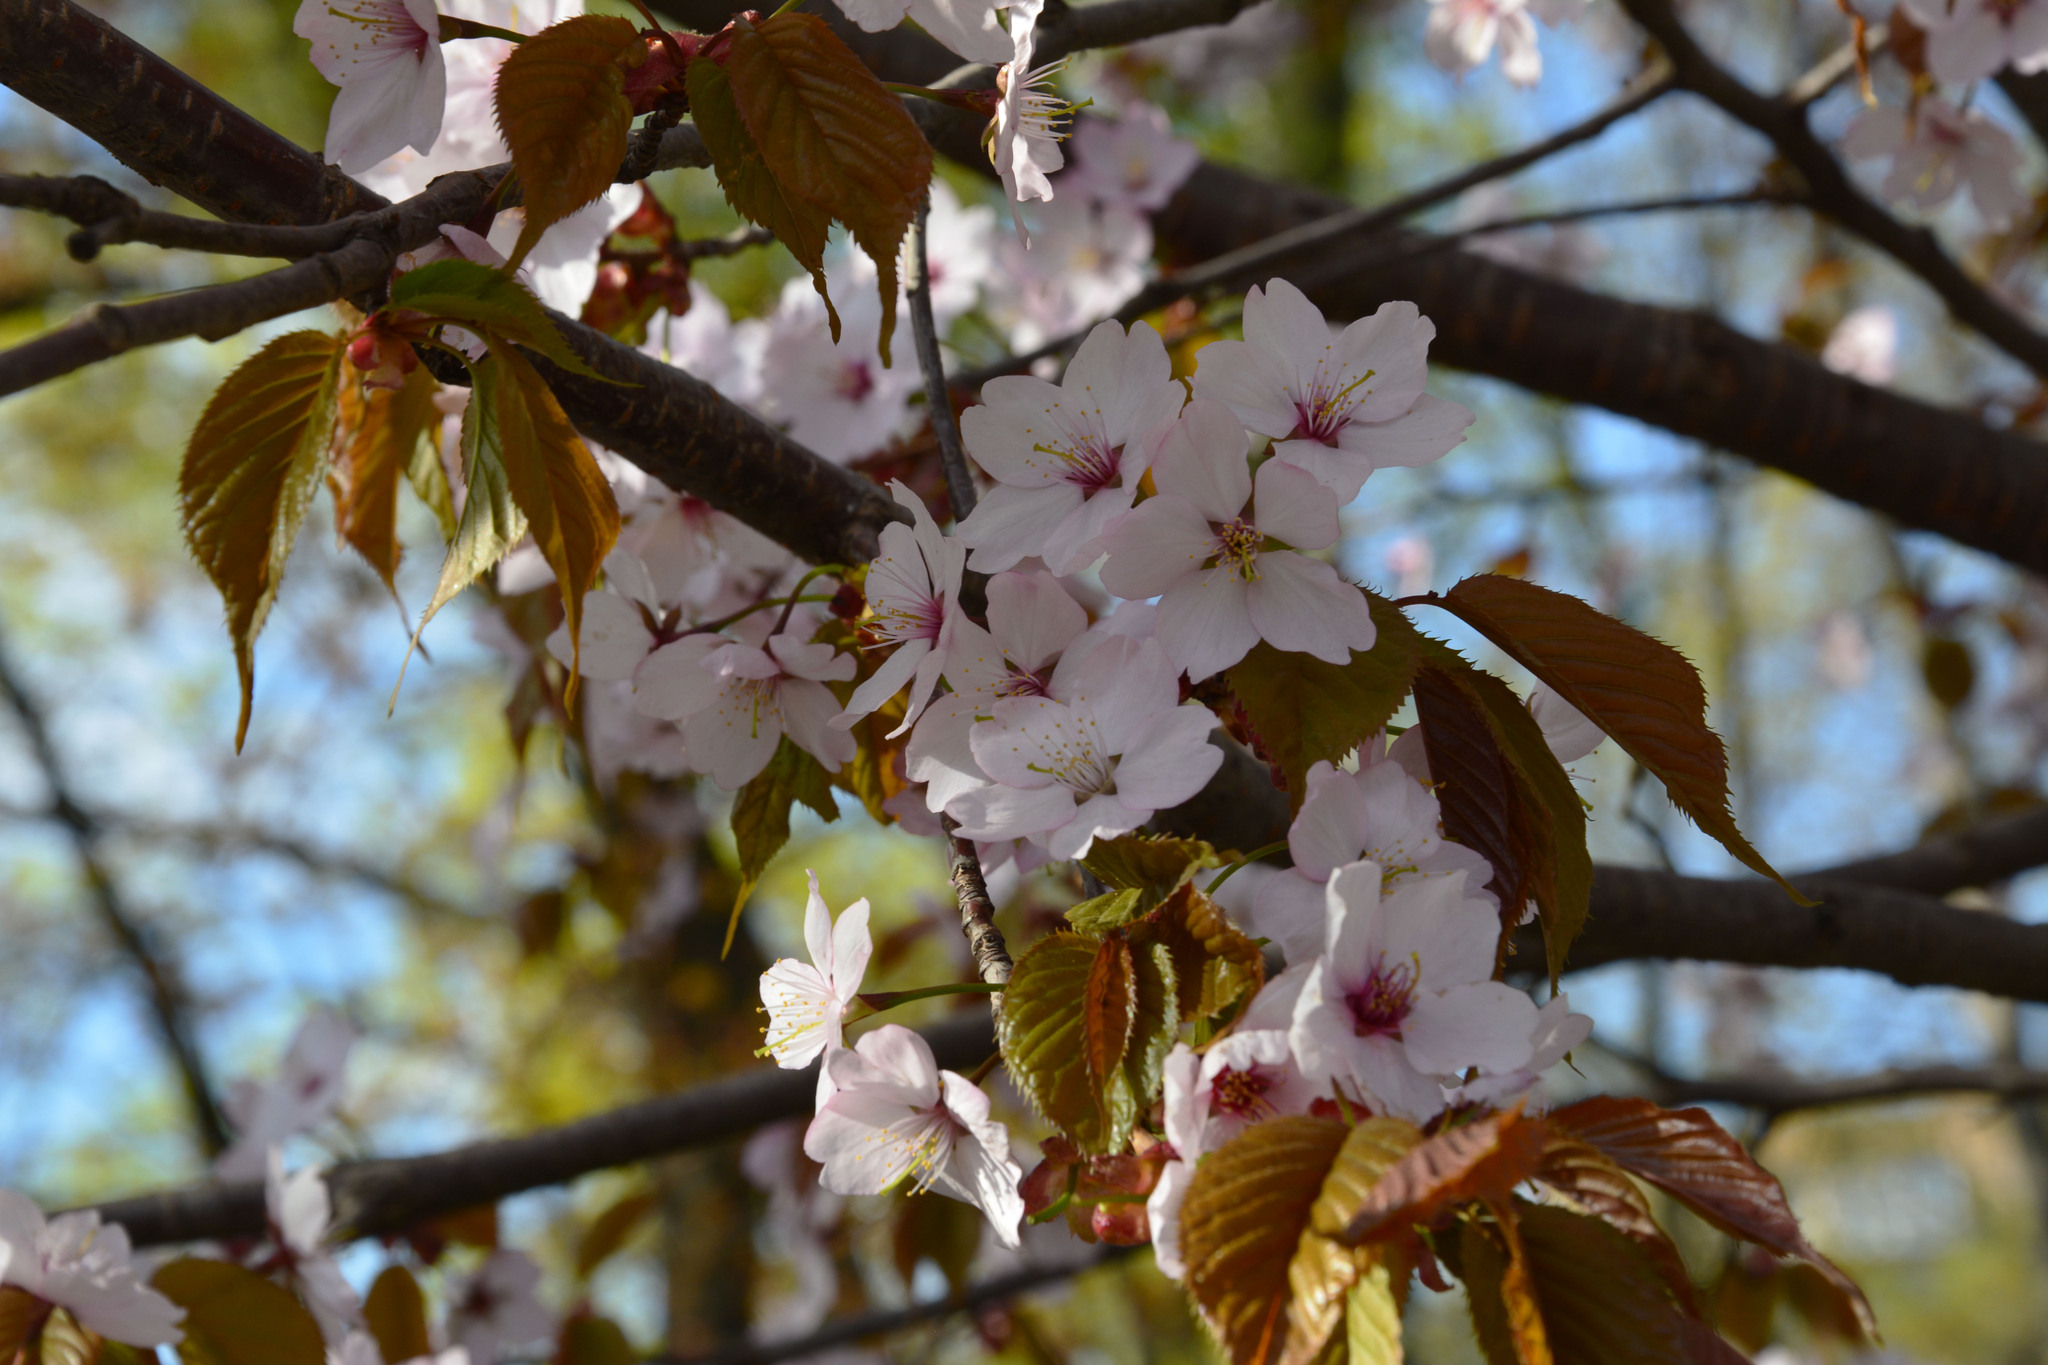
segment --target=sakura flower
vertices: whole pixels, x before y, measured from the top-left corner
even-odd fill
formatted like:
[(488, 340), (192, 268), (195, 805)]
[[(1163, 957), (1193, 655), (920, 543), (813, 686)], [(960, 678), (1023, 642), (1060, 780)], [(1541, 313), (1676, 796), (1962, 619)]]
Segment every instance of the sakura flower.
[[(981, 204), (962, 206), (957, 195), (943, 181), (934, 180), (930, 187), (930, 206), (925, 232), (931, 304), (936, 322), (941, 331), (978, 304), (982, 288), (994, 271), (995, 219), (993, 209)], [(909, 278), (909, 270), (900, 270), (901, 278)]]
[(1018, 206), (1024, 200), (1051, 200), (1054, 196), (1048, 174), (1061, 168), (1065, 160), (1058, 144), (1067, 132), (1056, 123), (1073, 109), (1045, 91), (1063, 63), (1056, 62), (1035, 69), (1031, 66), (1036, 44), (1036, 25), (1044, 6), (1044, 0), (1016, 0), (1010, 7), (1011, 54), (996, 76), (1000, 98), (991, 128), (990, 158), (1004, 186), (1019, 239), (1029, 240)]
[(881, 309), (873, 264), (864, 256), (855, 256), (836, 292), (846, 295), (839, 306), (842, 325), (838, 341), (832, 340), (823, 301), (806, 278), (793, 279), (784, 289), (777, 311), (770, 317), (762, 364), (775, 382), (765, 385), (759, 402), (765, 414), (788, 430), (791, 436), (829, 460), (842, 461), (868, 453), (886, 444), (902, 427), (919, 382), (914, 366), (885, 367), (879, 352)]
[(2048, 69), (2048, 5), (2038, 0), (1958, 0), (1952, 6), (1944, 0), (1902, 0), (1908, 14), (1926, 33), (1925, 47), (1927, 67), (1936, 80), (1948, 85), (1962, 85), (1994, 75), (2009, 64), (2025, 75)]
[(989, 1096), (963, 1077), (938, 1068), (926, 1040), (907, 1028), (890, 1023), (867, 1034), (851, 1049), (832, 1049), (824, 1062), (834, 1090), (805, 1133), (804, 1153), (822, 1165), (821, 1182), (826, 1189), (843, 1195), (883, 1193), (908, 1180), (914, 1192), (937, 1191), (981, 1208), (1004, 1246), (1017, 1247), (1024, 1203), (1017, 1189), (1023, 1173), (1011, 1156), (1007, 1126), (990, 1118)]
[(1156, 812), (1190, 799), (1219, 768), (1224, 753), (1206, 741), (1216, 717), (1198, 704), (1179, 705), (1176, 670), (1155, 642), (1111, 635), (1090, 651), (1072, 676), (1069, 702), (1029, 694), (995, 701), (991, 718), (969, 732), (973, 757), (993, 784), (959, 794), (946, 807), (966, 836), (978, 839), (1029, 837), (1060, 859), (1083, 856), (1097, 836), (1111, 837), (1135, 830)]
[(1175, 136), (1165, 109), (1139, 100), (1127, 105), (1118, 119), (1091, 119), (1078, 123), (1072, 140), (1075, 166), (1063, 176), (1063, 186), (1086, 194), (1100, 201), (1150, 213), (1162, 209), (1200, 162), (1200, 153), (1193, 143)]
[(362, 1304), (324, 1245), (332, 1217), (330, 1194), (319, 1167), (308, 1167), (286, 1176), (280, 1150), (270, 1149), (265, 1188), (266, 1220), (272, 1245), (268, 1252), (259, 1251), (251, 1267), (275, 1274), (298, 1293), (312, 1313), (330, 1347), (343, 1346), (352, 1329), (363, 1325)]
[(266, 1173), (268, 1149), (316, 1126), (332, 1114), (342, 1098), (346, 1062), (356, 1034), (346, 1019), (327, 1008), (317, 1008), (308, 1015), (288, 1046), (276, 1079), (266, 1086), (243, 1078), (231, 1086), (222, 1106), (236, 1130), (236, 1141), (215, 1161), (215, 1174), (225, 1180), (254, 1179)]
[(768, 1195), (767, 1217), (756, 1227), (763, 1259), (779, 1272), (766, 1290), (757, 1294), (748, 1339), (763, 1344), (792, 1340), (810, 1335), (823, 1323), (837, 1298), (838, 1276), (833, 1255), (823, 1238), (839, 1221), (844, 1199), (821, 1188), (815, 1178), (816, 1166), (801, 1151), (804, 1122), (786, 1119), (757, 1130), (742, 1147), (739, 1167), (749, 1182)]
[(1276, 278), (1247, 292), (1243, 317), (1244, 339), (1212, 342), (1198, 353), (1195, 395), (1225, 401), (1250, 429), (1273, 438), (1275, 457), (1310, 472), (1347, 504), (1375, 469), (1428, 464), (1459, 444), (1474, 415), (1466, 408), (1424, 393), (1428, 349), (1435, 326), (1409, 302), (1386, 302), (1371, 316), (1334, 333), (1317, 307), (1291, 283)]
[(991, 3), (987, 0), (836, 0), (846, 17), (866, 32), (880, 32), (896, 27), (906, 16), (954, 53), (973, 62), (998, 63), (1010, 58), (1012, 43), (996, 18), (996, 11), (1009, 2)]
[(1892, 163), (1880, 190), (1888, 200), (1907, 202), (1921, 209), (1936, 209), (1966, 185), (1981, 216), (1994, 228), (2004, 228), (2028, 203), (2014, 180), (2021, 158), (2011, 134), (1976, 110), (1963, 111), (1937, 97), (1926, 97), (1912, 111), (1891, 107), (1868, 108), (1850, 127), (1843, 141), (1844, 152), (1855, 158), (1889, 157)]
[(1532, 692), (1528, 705), (1544, 736), (1546, 744), (1560, 763), (1569, 764), (1592, 753), (1606, 738), (1606, 733), (1547, 686), (1539, 683)]
[(475, 1273), (452, 1288), (448, 1301), (446, 1333), (452, 1343), (466, 1351), (470, 1365), (488, 1365), (538, 1344), (555, 1334), (556, 1317), (538, 1301), (535, 1292), (541, 1278), (541, 1268), (522, 1251), (502, 1248), (492, 1252)]
[(826, 643), (808, 643), (797, 633), (778, 634), (758, 647), (709, 632), (688, 635), (649, 654), (635, 672), (635, 704), (644, 714), (680, 723), (692, 763), (725, 790), (738, 791), (767, 766), (784, 735), (834, 772), (852, 757), (857, 747), (852, 735), (831, 725), (840, 710), (838, 700), (823, 683), (852, 679), (856, 663)]
[(965, 547), (958, 539), (945, 536), (921, 500), (900, 481), (890, 482), (895, 499), (912, 513), (913, 525), (891, 524), (879, 533), (880, 552), (869, 568), (865, 588), (872, 615), (866, 626), (882, 643), (894, 643), (896, 651), (854, 692), (844, 713), (831, 723), (844, 730), (882, 705), (908, 682), (911, 690), (905, 718), (889, 737), (905, 733), (917, 720), (938, 684), (962, 616), (957, 596), (964, 571)]
[[(339, 1344), (330, 1344), (325, 1353), (326, 1365), (386, 1365), (376, 1339), (365, 1330), (353, 1329), (346, 1333)], [(466, 1365), (466, 1357), (455, 1365)]]
[(1821, 363), (1830, 370), (1875, 386), (1885, 386), (1895, 378), (1898, 341), (1898, 321), (1892, 310), (1882, 305), (1869, 305), (1850, 311), (1833, 330), (1821, 353)]
[(1431, 7), (1425, 30), (1425, 50), (1433, 64), (1457, 77), (1483, 64), (1498, 42), (1502, 72), (1512, 84), (1525, 87), (1536, 85), (1542, 73), (1535, 26), (1523, 0), (1430, 0)]
[(996, 572), (1038, 554), (1055, 574), (1085, 570), (1101, 555), (1103, 534), (1112, 520), (1130, 510), (1149, 459), (1149, 448), (1168, 430), (1186, 395), (1171, 375), (1171, 362), (1156, 331), (1140, 321), (1127, 332), (1111, 319), (1090, 331), (1058, 386), (1031, 376), (1001, 376), (984, 383), (981, 402), (961, 414), (962, 435), (972, 456), (997, 482), (958, 528), (959, 539), (973, 551), (969, 562), (977, 571)]
[(440, 135), (447, 90), (447, 74), (440, 48), (440, 22), (433, 0), (302, 0), (293, 22), (293, 33), (312, 42), (311, 61), (323, 77), (340, 88), (333, 105), (323, 151), (325, 159), (351, 174), (367, 170), (406, 146), (425, 154)]
[(1071, 193), (1033, 208), (1034, 235), (1028, 247), (1011, 238), (1000, 243), (1001, 270), (989, 281), (988, 311), (1006, 330), (1013, 349), (1029, 349), (1116, 311), (1144, 282), (1155, 244), (1149, 217), (1121, 204), (1104, 204)]
[(1528, 1093), (1532, 1110), (1545, 1108), (1542, 1080), (1544, 1074), (1564, 1060), (1567, 1054), (1590, 1036), (1594, 1025), (1591, 1017), (1570, 1012), (1568, 996), (1560, 992), (1537, 1011), (1530, 1060), (1517, 1070), (1498, 1074), (1484, 1073), (1450, 1093), (1450, 1103), (1475, 1102), (1502, 1106)]
[(973, 758), (969, 733), (977, 719), (986, 719), (990, 707), (1000, 698), (1027, 695), (1052, 696), (1052, 666), (1069, 644), (1088, 629), (1087, 614), (1050, 573), (1001, 573), (988, 583), (988, 630), (962, 619), (954, 637), (944, 675), (952, 690), (935, 700), (918, 721), (906, 748), (906, 776), (925, 784), (928, 809), (940, 812), (955, 795), (988, 782)]
[[(811, 870), (804, 928), (810, 964), (780, 958), (760, 977), (760, 992), (769, 1016), (765, 1049), (783, 1069), (801, 1069), (826, 1051), (843, 1045), (843, 1015), (854, 1001), (873, 948), (869, 930), (869, 903), (864, 897), (848, 906), (835, 922), (819, 891), (817, 874)], [(825, 1074), (820, 1070), (820, 1098), (829, 1093)]]
[(712, 385), (723, 395), (742, 405), (754, 406), (761, 397), (768, 326), (763, 320), (750, 319), (735, 323), (721, 298), (694, 280), (690, 283), (691, 307), (680, 318), (660, 310), (649, 319), (644, 351)]
[[(656, 636), (649, 630), (638, 595), (601, 589), (585, 594), (580, 632), (581, 651), (576, 650), (564, 623), (549, 635), (545, 643), (551, 655), (566, 668), (574, 665), (583, 677), (601, 681), (623, 681), (631, 679), (639, 665), (657, 646)], [(630, 552), (614, 549), (607, 557), (606, 566), (634, 564), (643, 580), (647, 571)], [(615, 581), (623, 575), (610, 574)]]
[(1104, 587), (1125, 598), (1159, 597), (1156, 638), (1196, 683), (1238, 662), (1262, 638), (1281, 650), (1306, 652), (1331, 663), (1347, 663), (1352, 650), (1370, 649), (1376, 632), (1363, 594), (1341, 580), (1330, 566), (1295, 551), (1326, 548), (1339, 538), (1337, 500), (1311, 474), (1279, 459), (1268, 460), (1252, 475), (1244, 426), (1224, 403), (1197, 397), (1160, 441), (1151, 471), (1159, 492), (1113, 524), (1104, 541), (1109, 556), (1099, 572)]
[(0, 1189), (0, 1284), (10, 1285), (68, 1312), (88, 1331), (132, 1346), (149, 1347), (181, 1341), (184, 1310), (140, 1280), (130, 1260), (131, 1250), (127, 1232), (118, 1224), (101, 1225), (97, 1211), (65, 1213), (47, 1221), (35, 1203), (16, 1191)]
[(1320, 761), (1307, 772), (1305, 798), (1288, 832), (1292, 866), (1270, 878), (1261, 890), (1250, 921), (1255, 932), (1278, 943), (1290, 965), (1309, 963), (1324, 949), (1327, 922), (1325, 886), (1335, 869), (1365, 859), (1380, 867), (1384, 891), (1417, 879), (1464, 873), (1467, 887), (1476, 889), (1492, 879), (1485, 857), (1441, 836), (1439, 800), (1432, 791), (1390, 758), (1364, 755), (1356, 775)]
[(1444, 1107), (1443, 1080), (1473, 1066), (1498, 1074), (1519, 1070), (1531, 1059), (1537, 1010), (1527, 996), (1491, 978), (1500, 923), (1492, 903), (1468, 894), (1464, 872), (1416, 881), (1382, 896), (1383, 872), (1376, 863), (1361, 862), (1336, 870), (1326, 888), (1328, 920), (1324, 955), (1308, 969), (1293, 1018), (1289, 1039), (1304, 1074), (1351, 1089), (1377, 1110), (1422, 1122)]

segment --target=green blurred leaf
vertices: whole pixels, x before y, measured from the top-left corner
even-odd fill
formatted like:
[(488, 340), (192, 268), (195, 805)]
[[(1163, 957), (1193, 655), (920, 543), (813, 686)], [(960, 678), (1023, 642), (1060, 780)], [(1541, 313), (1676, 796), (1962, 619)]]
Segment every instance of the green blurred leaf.
[(564, 1320), (559, 1336), (559, 1346), (554, 1365), (635, 1365), (643, 1358), (632, 1347), (621, 1328), (609, 1319), (590, 1312), (586, 1309), (574, 1313)]
[(499, 69), (493, 94), (497, 126), (509, 147), (522, 189), (526, 220), (511, 258), (514, 267), (524, 260), (547, 228), (593, 201), (610, 187), (628, 151), (632, 107), (625, 94), (622, 57), (639, 46), (637, 27), (623, 17), (581, 14), (550, 27), (518, 44)]
[[(471, 398), (463, 413), (461, 435), (466, 493), (455, 536), (448, 545), (436, 589), (414, 631), (413, 645), (440, 608), (498, 561), (527, 530), (526, 516), (513, 498), (506, 462), (503, 426), (508, 405), (501, 398), (508, 384), (502, 363), (493, 354), (471, 367)], [(516, 419), (524, 416), (524, 404), (516, 399), (509, 406)]]
[(288, 1291), (252, 1271), (230, 1262), (184, 1256), (164, 1264), (150, 1280), (153, 1287), (186, 1310), (183, 1340), (176, 1349), (184, 1365), (325, 1365), (325, 1347), (317, 1324), (305, 1307)]
[(433, 1353), (423, 1294), (410, 1271), (402, 1265), (390, 1265), (379, 1274), (364, 1301), (365, 1326), (377, 1343), (385, 1362), (403, 1362)]
[(428, 263), (398, 276), (391, 287), (390, 308), (408, 310), (458, 325), (482, 335), (528, 348), (569, 371), (590, 378), (602, 378), (571, 349), (541, 303), (519, 279), (504, 270), (465, 259), (448, 259)]
[(771, 859), (788, 842), (791, 804), (800, 801), (829, 823), (839, 817), (828, 774), (816, 759), (784, 735), (767, 767), (736, 794), (731, 820), (740, 864), (740, 887), (725, 936), (725, 951), (729, 951), (744, 906)]
[(579, 1280), (586, 1279), (601, 1265), (620, 1250), (658, 1203), (652, 1190), (638, 1190), (625, 1195), (600, 1212), (584, 1232), (579, 1242), (576, 1259), (576, 1275)]

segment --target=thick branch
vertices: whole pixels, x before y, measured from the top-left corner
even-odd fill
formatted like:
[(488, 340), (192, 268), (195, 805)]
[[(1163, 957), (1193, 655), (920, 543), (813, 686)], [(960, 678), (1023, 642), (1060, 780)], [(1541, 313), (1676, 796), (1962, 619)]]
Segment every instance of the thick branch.
[(225, 1150), (231, 1140), (192, 1027), (190, 999), (174, 962), (152, 941), (154, 936), (133, 916), (100, 853), (101, 829), (73, 798), (67, 778), (39, 706), (23, 687), (0, 650), (0, 696), (13, 711), (51, 796), (48, 815), (68, 830), (91, 899), (102, 926), (143, 979), (157, 1033), (180, 1076), (203, 1149), (210, 1158)]
[(1838, 865), (1816, 875), (1830, 880), (1865, 883), (1937, 896), (1964, 888), (1993, 886), (2048, 862), (2048, 806), (1991, 817), (1961, 829), (1937, 834), (1914, 847), (1896, 853)]
[(1866, 1075), (1823, 1078), (1776, 1076), (1693, 1079), (1656, 1075), (1648, 1088), (1662, 1104), (1725, 1103), (1775, 1114), (1801, 1109), (1946, 1094), (1981, 1094), (2007, 1099), (2027, 1099), (2048, 1096), (2048, 1071), (2028, 1069), (2013, 1063), (1977, 1067), (1947, 1066), (1894, 1070)]

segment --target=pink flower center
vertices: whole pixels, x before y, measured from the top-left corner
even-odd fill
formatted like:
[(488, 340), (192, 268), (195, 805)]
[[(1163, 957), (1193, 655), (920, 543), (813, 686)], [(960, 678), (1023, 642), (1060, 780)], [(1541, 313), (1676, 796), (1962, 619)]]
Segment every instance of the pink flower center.
[(362, 25), (371, 32), (368, 40), (370, 45), (381, 48), (394, 48), (424, 55), (431, 41), (438, 41), (438, 34), (430, 35), (412, 16), (403, 0), (364, 0), (352, 12), (330, 7), (330, 14)]
[(1250, 582), (1258, 578), (1256, 560), (1264, 541), (1262, 533), (1246, 519), (1240, 517), (1216, 529), (1218, 564), (1230, 567), (1243, 581)]
[(1390, 968), (1382, 959), (1363, 982), (1345, 998), (1353, 1017), (1355, 1035), (1361, 1037), (1385, 1036), (1399, 1040), (1404, 1020), (1412, 1010), (1416, 993), (1418, 973), (1414, 962), (1398, 964)]
[(1037, 445), (1034, 449), (1053, 456), (1061, 462), (1060, 479), (1083, 490), (1084, 496), (1091, 497), (1104, 489), (1121, 486), (1121, 446), (1112, 446), (1102, 434), (1090, 434), (1067, 446)]
[(1226, 1068), (1213, 1079), (1211, 1090), (1211, 1107), (1214, 1112), (1242, 1119), (1252, 1119), (1265, 1116), (1273, 1111), (1273, 1107), (1266, 1097), (1278, 1079), (1263, 1068), (1257, 1066), (1242, 1070)]
[(1354, 392), (1373, 378), (1377, 371), (1370, 370), (1340, 389), (1335, 387), (1336, 379), (1319, 371), (1306, 390), (1296, 396), (1297, 426), (1288, 439), (1313, 440), (1334, 447), (1342, 430), (1350, 423), (1350, 415), (1360, 401), (1372, 391), (1354, 398)]
[(864, 401), (875, 389), (875, 381), (871, 368), (865, 360), (854, 360), (843, 366), (835, 384), (835, 392), (848, 402), (857, 403)]
[(1050, 697), (1049, 679), (1041, 674), (1025, 669), (1013, 662), (1005, 660), (1006, 676), (994, 686), (993, 691), (997, 698), (1032, 695)]
[(870, 626), (874, 634), (886, 641), (901, 641), (917, 639), (936, 641), (940, 635), (944, 616), (943, 604), (935, 597), (923, 596), (910, 600), (893, 600), (886, 604), (875, 603), (876, 615)]

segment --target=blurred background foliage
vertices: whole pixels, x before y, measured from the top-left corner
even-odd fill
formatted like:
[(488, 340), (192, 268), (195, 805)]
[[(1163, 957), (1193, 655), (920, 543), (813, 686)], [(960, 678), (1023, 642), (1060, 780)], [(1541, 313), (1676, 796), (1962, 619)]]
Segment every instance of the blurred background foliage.
[[(213, 384), (262, 337), (132, 354), (0, 406), (0, 652), (39, 712), (125, 906), (189, 984), (203, 1052), (218, 1078), (265, 1074), (311, 1002), (341, 1007), (364, 1032), (332, 1155), (399, 1154), (554, 1122), (755, 1065), (757, 972), (795, 947), (806, 866), (836, 907), (864, 894), (876, 904), (878, 989), (923, 985), (961, 970), (938, 849), (847, 813), (829, 828), (809, 817), (754, 900), (730, 958), (716, 951), (734, 888), (718, 793), (628, 775), (601, 782), (545, 714), (519, 751), (506, 723), (546, 601), (469, 593), (436, 626), (387, 718), (407, 623), (369, 570), (306, 535), (261, 648), (256, 720), (247, 753), (233, 757), (234, 674), (214, 595), (181, 547), (174, 488), (183, 440)], [(1432, 386), (1481, 414), (1468, 444), (1429, 470), (1380, 474), (1347, 515), (1346, 570), (1407, 593), (1491, 567), (1573, 591), (1684, 648), (1707, 676), (1746, 828), (1780, 867), (1819, 867), (2041, 797), (2048, 718), (2048, 595), (2037, 581), (1660, 432), (1441, 369)], [(1489, 68), (1457, 83), (1422, 58), (1423, 5), (1402, 0), (1272, 0), (1231, 25), (1076, 63), (1073, 84), (1156, 99), (1210, 156), (1372, 200), (1561, 126), (1602, 104), (1639, 56), (1627, 25), (1596, 3), (1573, 28), (1544, 31), (1545, 82), (1519, 93)], [(1780, 1116), (1722, 1114), (1784, 1178), (1817, 1243), (1864, 1280), (1897, 1361), (2048, 1362), (2048, 1149), (2040, 1107), (1953, 1098)], [(109, 936), (19, 715), (0, 720), (0, 1176), (51, 1206), (197, 1178), (205, 1164), (131, 964)], [(762, 1220), (768, 1198), (725, 1149), (512, 1200), (501, 1234), (543, 1259), (558, 1309), (588, 1295), (645, 1347), (697, 1352), (799, 1319), (905, 1302), (963, 1277), (977, 1249), (945, 1201), (860, 1200), (832, 1240), (829, 1279), (799, 1278)], [(1825, 1076), (1924, 1063), (2048, 1059), (2042, 1012), (1845, 973), (1619, 964), (1565, 982), (1600, 1029), (1580, 1058), (1587, 1087), (1640, 1088), (1656, 1074)], [(1901, 390), (2019, 422), (2043, 406), (2030, 378), (1956, 330), (1897, 270), (1801, 214), (1752, 208), (1523, 233), (1492, 248), (1623, 296), (1710, 310), (1753, 333), (1816, 349), (1851, 307), (1883, 302), (1899, 319)], [(1011, 1307), (891, 1341), (890, 1359), (1145, 1363), (1212, 1358), (1176, 1291), (1138, 1259)], [(1436, 218), (1445, 224), (1640, 195), (1746, 189), (1765, 169), (1760, 146), (1681, 97)], [(317, 146), (329, 95), (289, 31), (296, 0), (155, 0), (96, 8), (287, 136)], [(90, 299), (185, 288), (252, 265), (124, 247), (76, 265), (50, 222), (0, 217), (0, 342), (55, 324)], [(1600, 859), (1732, 874), (1610, 746), (1579, 767)], [(1759, 87), (1781, 85), (1842, 39), (1834, 6), (1719, 0), (1692, 10), (1695, 28)], [(1754, 1336), (1799, 1359), (1842, 1357), (1799, 1295), (1674, 1211), (1696, 1276)], [(102, 174), (163, 204), (80, 136), (0, 92), (0, 168)], [(738, 316), (770, 308), (791, 263), (759, 250), (699, 268)], [(1422, 1292), (1411, 1310), (1410, 1359), (1432, 1365), (1476, 1359), (1459, 1306)], [(689, 236), (733, 225), (708, 175), (677, 174), (657, 187)], [(438, 558), (430, 517), (410, 507), (400, 597), (416, 609)], [(1008, 913), (1026, 939), (1051, 919), (1069, 888), (1037, 882)], [(1976, 902), (1987, 913), (2048, 917), (2048, 883), (2033, 880)], [(1857, 106), (1840, 88), (1815, 110), (1821, 131), (1838, 134)], [(384, 1253), (364, 1248), (347, 1263), (367, 1283)], [(617, 1245), (588, 1278), (576, 1260)]]

